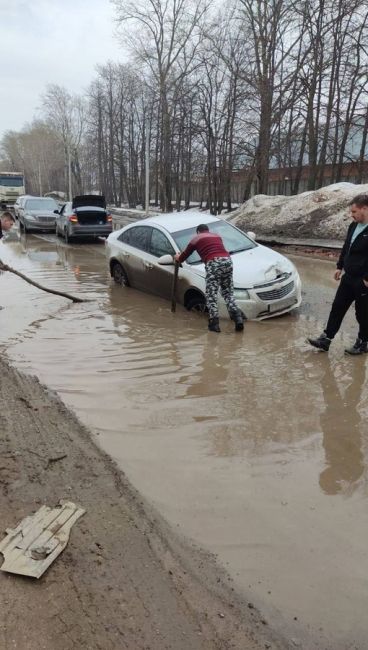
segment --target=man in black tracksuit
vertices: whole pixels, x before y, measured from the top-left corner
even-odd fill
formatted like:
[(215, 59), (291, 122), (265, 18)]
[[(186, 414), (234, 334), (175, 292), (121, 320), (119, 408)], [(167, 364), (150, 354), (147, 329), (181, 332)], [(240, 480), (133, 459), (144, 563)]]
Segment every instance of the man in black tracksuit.
[(352, 222), (349, 227), (346, 239), (339, 258), (334, 276), (336, 281), (340, 281), (325, 330), (317, 339), (309, 338), (308, 340), (311, 345), (323, 351), (328, 351), (332, 340), (338, 331), (345, 315), (352, 303), (355, 302), (355, 309), (356, 317), (359, 327), (358, 336), (353, 346), (345, 350), (346, 354), (357, 355), (368, 352), (368, 195), (360, 194), (350, 202)]

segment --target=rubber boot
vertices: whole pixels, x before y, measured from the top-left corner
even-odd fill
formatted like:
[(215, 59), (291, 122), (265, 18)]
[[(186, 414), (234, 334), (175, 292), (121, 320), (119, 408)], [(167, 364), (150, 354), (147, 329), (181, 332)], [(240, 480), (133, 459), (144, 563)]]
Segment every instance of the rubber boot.
[(208, 322), (208, 327), (209, 331), (217, 332), (217, 333), (221, 332), (219, 324), (219, 318), (217, 317), (213, 318), (210, 318)]
[(368, 345), (367, 341), (364, 341), (359, 338), (357, 338), (353, 346), (349, 348), (345, 349), (345, 353), (351, 355), (358, 355), (366, 353), (368, 353)]
[(236, 310), (238, 311), (231, 312), (230, 315), (231, 320), (233, 320), (235, 324), (235, 331), (242, 331), (244, 328), (244, 316), (241, 310)]
[(324, 331), (317, 339), (308, 338), (308, 342), (314, 347), (322, 351), (328, 352), (331, 343), (331, 339), (329, 339), (326, 335)]

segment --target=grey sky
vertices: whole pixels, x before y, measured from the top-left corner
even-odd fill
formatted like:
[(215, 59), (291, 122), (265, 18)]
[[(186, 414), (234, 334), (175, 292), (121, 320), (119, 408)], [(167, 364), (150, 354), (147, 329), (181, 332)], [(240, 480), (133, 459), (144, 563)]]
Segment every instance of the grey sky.
[(72, 92), (82, 92), (94, 77), (96, 64), (104, 63), (108, 60), (123, 60), (124, 55), (114, 35), (115, 26), (113, 8), (108, 0), (0, 0), (0, 22), (1, 28), (0, 51), (0, 139), (7, 129), (19, 130), (37, 114), (37, 109), (40, 105), (40, 97), (47, 83), (56, 83), (65, 87)]

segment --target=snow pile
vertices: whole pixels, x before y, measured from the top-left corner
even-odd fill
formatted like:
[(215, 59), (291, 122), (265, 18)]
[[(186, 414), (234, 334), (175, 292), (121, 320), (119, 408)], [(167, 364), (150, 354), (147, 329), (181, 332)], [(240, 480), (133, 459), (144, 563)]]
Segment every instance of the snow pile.
[(284, 237), (330, 239), (345, 239), (346, 230), (350, 220), (348, 207), (349, 203), (357, 194), (368, 193), (368, 184), (360, 185), (345, 182), (341, 182), (312, 191), (293, 196), (277, 196), (255, 195), (229, 216), (229, 220), (243, 230), (247, 231), (252, 230), (258, 235), (278, 235)]

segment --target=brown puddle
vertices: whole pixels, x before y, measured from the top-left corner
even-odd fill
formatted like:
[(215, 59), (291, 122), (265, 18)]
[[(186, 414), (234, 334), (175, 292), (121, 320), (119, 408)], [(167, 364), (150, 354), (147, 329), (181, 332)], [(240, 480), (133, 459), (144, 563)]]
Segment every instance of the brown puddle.
[(24, 245), (7, 245), (8, 261), (45, 284), (94, 298), (90, 303), (69, 306), (64, 300), (41, 293), (7, 274), (0, 277), (3, 310), (0, 314), (1, 342), (10, 341), (9, 355), (21, 369), (35, 373), (57, 392), (98, 435), (99, 442), (119, 463), (137, 488), (146, 495), (170, 522), (195, 541), (216, 553), (235, 581), (235, 585), (260, 607), (271, 626), (288, 632), (299, 648), (365, 649), (368, 629), (364, 613), (367, 584), (367, 487), (367, 389), (365, 360), (345, 358), (342, 349), (354, 332), (352, 316), (347, 321), (343, 337), (338, 337), (329, 356), (313, 352), (305, 342), (306, 335), (320, 331), (336, 285), (330, 279), (332, 264), (299, 258), (294, 259), (303, 277), (305, 294), (302, 313), (258, 323), (247, 323), (244, 334), (233, 334), (232, 323), (223, 322), (221, 336), (206, 332), (205, 320), (178, 307), (177, 315), (170, 314), (170, 303), (128, 289), (112, 286), (105, 263), (103, 246), (81, 245), (66, 248), (51, 237), (30, 237)]

